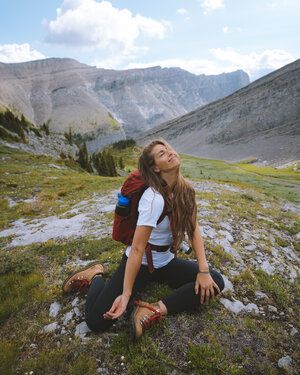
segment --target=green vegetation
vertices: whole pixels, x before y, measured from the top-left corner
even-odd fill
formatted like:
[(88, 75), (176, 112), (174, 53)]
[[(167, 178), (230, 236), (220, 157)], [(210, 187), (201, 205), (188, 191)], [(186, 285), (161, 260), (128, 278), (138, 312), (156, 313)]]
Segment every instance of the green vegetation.
[(268, 167), (257, 166), (250, 164), (223, 162), (225, 161), (213, 160), (186, 155), (182, 154), (183, 173), (190, 179), (207, 179), (222, 182), (228, 182), (237, 186), (256, 188), (275, 198), (279, 197), (294, 202), (300, 202), (300, 183), (299, 172), (294, 171), (292, 167), (279, 169)]
[(221, 374), (236, 375), (241, 375), (246, 373), (240, 364), (236, 363), (237, 364), (229, 364), (226, 351), (219, 345), (216, 343), (213, 345), (208, 344), (202, 345), (190, 345), (188, 355), (192, 368), (198, 371), (202, 374), (213, 375)]
[(136, 146), (136, 141), (133, 139), (127, 139), (125, 140), (121, 140), (112, 144), (112, 148), (119, 150), (121, 150), (132, 147)]

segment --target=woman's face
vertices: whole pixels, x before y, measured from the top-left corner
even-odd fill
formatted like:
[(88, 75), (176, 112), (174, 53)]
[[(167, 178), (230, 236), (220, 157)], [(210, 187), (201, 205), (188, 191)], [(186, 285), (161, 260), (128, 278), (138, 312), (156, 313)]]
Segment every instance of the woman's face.
[(154, 146), (151, 153), (154, 159), (154, 171), (157, 172), (167, 172), (176, 169), (178, 169), (180, 165), (180, 160), (179, 156), (173, 148), (169, 148), (161, 144), (159, 144)]

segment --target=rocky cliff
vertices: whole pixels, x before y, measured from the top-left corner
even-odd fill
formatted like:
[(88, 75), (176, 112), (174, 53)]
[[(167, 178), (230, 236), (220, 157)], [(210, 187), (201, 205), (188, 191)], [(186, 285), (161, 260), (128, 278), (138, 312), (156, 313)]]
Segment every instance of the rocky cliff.
[(101, 69), (82, 64), (75, 60), (51, 58), (47, 59), (15, 64), (6, 64), (0, 63), (0, 105), (11, 108), (18, 112), (23, 113), (29, 120), (37, 125), (48, 122), (52, 131), (64, 133), (70, 128), (75, 132), (85, 136), (89, 149), (93, 151), (102, 145), (128, 137), (134, 137), (144, 131), (148, 130), (162, 122), (169, 120), (231, 93), (249, 83), (249, 76), (242, 71), (238, 71), (215, 76), (195, 75), (178, 68), (164, 68), (156, 67), (145, 69), (137, 69), (120, 71)]
[(282, 68), (263, 77), (230, 95), (180, 117), (164, 123), (150, 131), (146, 132), (139, 141), (142, 145), (151, 138), (163, 137), (174, 145), (178, 151), (204, 157), (233, 161), (251, 157), (257, 158), (259, 162), (266, 161), (272, 164), (276, 164), (300, 159), (300, 59)]

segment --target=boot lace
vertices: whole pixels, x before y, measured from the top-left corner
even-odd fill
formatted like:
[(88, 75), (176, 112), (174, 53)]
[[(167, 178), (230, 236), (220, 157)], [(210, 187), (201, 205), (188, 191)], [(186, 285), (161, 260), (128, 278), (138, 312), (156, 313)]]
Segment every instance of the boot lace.
[(80, 293), (84, 293), (87, 289), (89, 287), (90, 283), (88, 279), (77, 279), (72, 281), (72, 289), (79, 292)]
[(139, 301), (134, 301), (134, 304), (140, 307), (144, 307), (148, 309), (153, 313), (145, 315), (144, 315), (140, 321), (140, 322), (142, 326), (143, 330), (147, 329), (155, 323), (156, 323), (161, 320), (162, 316), (160, 311), (156, 309), (151, 306), (144, 304)]

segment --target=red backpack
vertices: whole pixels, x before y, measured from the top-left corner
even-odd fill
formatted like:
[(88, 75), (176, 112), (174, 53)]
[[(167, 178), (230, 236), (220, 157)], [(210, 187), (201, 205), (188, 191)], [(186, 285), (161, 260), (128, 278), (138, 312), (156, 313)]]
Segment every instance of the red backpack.
[[(125, 216), (118, 214), (117, 207), (115, 211), (112, 235), (113, 239), (121, 242), (128, 246), (132, 244), (138, 218), (138, 207), (139, 201), (144, 192), (149, 186), (145, 184), (144, 180), (143, 180), (139, 170), (134, 170), (136, 171), (131, 172), (125, 181), (122, 186), (121, 191), (122, 196), (128, 197), (130, 200), (130, 208), (129, 213)], [(146, 249), (146, 253), (149, 271), (153, 272), (154, 269), (152, 259), (151, 248), (151, 244), (148, 243)], [(157, 223), (158, 224), (168, 215), (171, 224), (171, 212), (168, 212), (165, 205), (162, 213)]]

